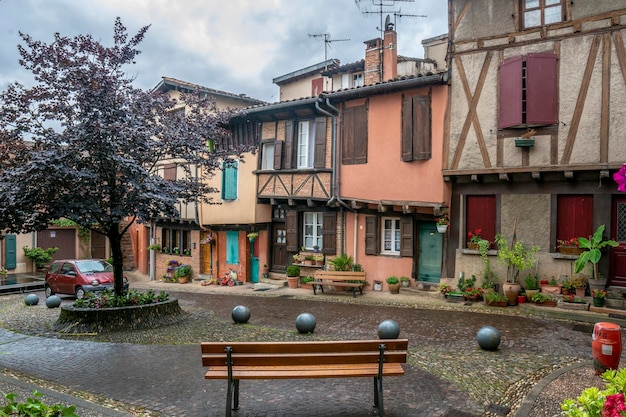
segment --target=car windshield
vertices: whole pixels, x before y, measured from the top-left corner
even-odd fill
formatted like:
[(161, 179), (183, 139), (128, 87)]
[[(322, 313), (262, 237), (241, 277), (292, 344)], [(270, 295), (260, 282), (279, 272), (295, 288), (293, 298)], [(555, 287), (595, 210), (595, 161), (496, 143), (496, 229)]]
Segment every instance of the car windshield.
[(83, 273), (106, 272), (112, 272), (114, 268), (110, 264), (104, 261), (98, 260), (85, 260), (83, 261), (76, 262), (76, 265), (79, 271)]

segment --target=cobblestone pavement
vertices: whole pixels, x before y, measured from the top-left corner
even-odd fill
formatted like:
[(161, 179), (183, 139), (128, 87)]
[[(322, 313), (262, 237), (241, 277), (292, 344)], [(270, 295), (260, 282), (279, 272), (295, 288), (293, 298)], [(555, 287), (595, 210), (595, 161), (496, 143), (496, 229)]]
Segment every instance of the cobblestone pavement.
[[(519, 308), (488, 308), (483, 305), (453, 305), (431, 297), (367, 293), (354, 299), (348, 295), (312, 295), (312, 291), (281, 288), (256, 292), (250, 287), (224, 288), (194, 284), (179, 285), (135, 281), (134, 288), (167, 289), (189, 315), (189, 321), (200, 320), (200, 325), (224, 328), (223, 334), (210, 333), (215, 340), (254, 339), (280, 334), (287, 338), (346, 339), (377, 339), (377, 326), (383, 319), (394, 319), (401, 327), (401, 336), (409, 339), (410, 356), (404, 376), (384, 379), (385, 416), (428, 417), (501, 416), (537, 417), (557, 415), (559, 401), (577, 396), (580, 391), (575, 384), (602, 386), (591, 370), (591, 333), (594, 321), (608, 321), (601, 315), (591, 315), (583, 322), (530, 316)], [(204, 380), (198, 343), (202, 340), (180, 340), (173, 345), (166, 335), (176, 333), (186, 322), (159, 332), (166, 344), (155, 344), (154, 340), (141, 341), (142, 333), (114, 335), (109, 342), (64, 339), (24, 335), (0, 329), (0, 367), (74, 390), (85, 392), (150, 411), (150, 415), (173, 417), (223, 416), (225, 404), (225, 382)], [(234, 416), (373, 416), (378, 413), (372, 406), (372, 381), (365, 378), (345, 379), (246, 381), (241, 382), (240, 410)], [(475, 340), (477, 331), (484, 325), (494, 326), (501, 332), (502, 341), (497, 351), (481, 351)], [(312, 336), (297, 335), (294, 320), (303, 311), (316, 316), (317, 326)], [(252, 310), (249, 325), (232, 324), (231, 311), (236, 305), (246, 305)]]

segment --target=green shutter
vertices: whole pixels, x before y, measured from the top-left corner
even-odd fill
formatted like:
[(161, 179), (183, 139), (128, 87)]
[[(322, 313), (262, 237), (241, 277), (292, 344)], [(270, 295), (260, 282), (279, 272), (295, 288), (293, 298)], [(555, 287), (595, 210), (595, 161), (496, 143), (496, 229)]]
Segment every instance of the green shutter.
[(5, 246), (5, 269), (15, 269), (17, 264), (16, 260), (17, 256), (16, 251), (16, 235), (6, 235), (4, 240)]
[(226, 263), (231, 264), (238, 264), (238, 243), (239, 231), (226, 231)]
[(222, 195), (222, 199), (227, 200), (237, 200), (237, 161), (225, 161), (223, 167)]

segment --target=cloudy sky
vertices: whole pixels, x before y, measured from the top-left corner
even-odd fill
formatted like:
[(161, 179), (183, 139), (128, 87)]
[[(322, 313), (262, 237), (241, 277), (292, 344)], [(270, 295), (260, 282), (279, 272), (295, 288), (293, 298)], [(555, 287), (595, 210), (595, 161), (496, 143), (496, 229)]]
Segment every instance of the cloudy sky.
[(338, 58), (343, 65), (364, 58), (365, 46), (363, 42), (380, 36), (380, 9), (384, 11), (382, 18), (389, 14), (394, 22), (393, 11), (406, 15), (422, 15), (427, 17), (396, 17), (396, 29), (398, 33), (399, 54), (411, 57), (424, 57), (421, 40), (447, 33), (447, 2), (443, 0), (109, 0), (0, 0), (0, 90), (4, 90), (9, 83), (16, 81), (29, 84), (29, 76), (18, 63), (17, 45), (21, 42), (18, 31), (31, 35), (34, 39), (49, 42), (56, 31), (65, 36), (90, 34), (106, 46), (112, 45), (114, 19), (119, 16), (132, 37), (142, 26), (151, 25), (139, 48), (142, 52), (134, 66), (127, 68), (127, 72), (136, 77), (135, 86), (146, 90), (154, 87), (164, 75), (213, 88), (273, 102), (278, 100), (278, 87), (271, 82), (274, 78), (323, 61), (325, 56), (324, 36), (314, 37), (308, 35), (328, 33), (332, 41), (327, 51), (328, 58)]

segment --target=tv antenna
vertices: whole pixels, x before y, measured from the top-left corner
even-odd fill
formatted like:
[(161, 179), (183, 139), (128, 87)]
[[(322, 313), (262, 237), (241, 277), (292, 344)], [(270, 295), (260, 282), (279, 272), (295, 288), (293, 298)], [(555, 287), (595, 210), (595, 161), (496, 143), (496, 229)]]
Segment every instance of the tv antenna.
[[(407, 3), (412, 3), (416, 0), (371, 0), (372, 5), (379, 9), (374, 11), (370, 10), (362, 10), (363, 14), (379, 14), (380, 26), (376, 28), (381, 32), (381, 39), (385, 30), (389, 29), (390, 21), (390, 15), (394, 16), (393, 28), (396, 28), (396, 21), (398, 17), (427, 17), (427, 15), (409, 14), (402, 13), (401, 9), (397, 10), (389, 10), (385, 8), (394, 7), (396, 3), (402, 2)], [(366, 0), (355, 0), (355, 4), (361, 9), (358, 4)], [(387, 17), (383, 27), (383, 15), (387, 14)]]
[(324, 37), (325, 49), (324, 61), (328, 60), (327, 56), (327, 52), (329, 47), (332, 42), (337, 42), (350, 41), (350, 39), (331, 39), (330, 33), (319, 33), (315, 34), (308, 34), (309, 37), (315, 37), (313, 38)]

